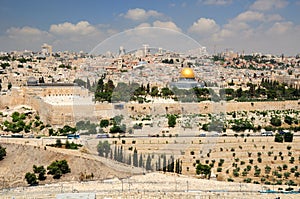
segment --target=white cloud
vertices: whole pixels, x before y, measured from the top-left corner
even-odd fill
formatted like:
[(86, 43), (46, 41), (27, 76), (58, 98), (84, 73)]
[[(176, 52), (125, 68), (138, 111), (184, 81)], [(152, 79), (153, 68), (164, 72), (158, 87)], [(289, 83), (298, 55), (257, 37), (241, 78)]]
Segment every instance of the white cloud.
[(192, 26), (189, 28), (189, 32), (201, 34), (208, 35), (206, 34), (211, 34), (217, 32), (219, 29), (219, 25), (212, 19), (205, 18), (201, 18), (197, 20), (199, 21), (194, 22)]
[(11, 38), (16, 38), (24, 36), (36, 38), (43, 36), (49, 36), (49, 35), (46, 31), (42, 31), (36, 28), (28, 27), (30, 26), (24, 26), (26, 27), (19, 28), (13, 27), (8, 29), (6, 32)]
[(141, 23), (141, 24), (136, 27), (136, 28), (140, 28), (151, 27), (151, 24), (147, 23)]
[(55, 24), (50, 26), (50, 33), (54, 33), (53, 34), (66, 36), (71, 35), (89, 35), (93, 34), (98, 33), (98, 30), (93, 26), (86, 21), (81, 21), (76, 24), (74, 24), (67, 22), (60, 24)]
[(292, 29), (293, 31), (293, 23), (291, 22), (277, 22), (268, 30), (268, 34), (274, 35), (273, 34), (281, 35), (286, 34), (286, 33), (291, 31)]
[(165, 22), (159, 21), (154, 21), (153, 23), (153, 27), (158, 27), (162, 28), (171, 29), (179, 32), (183, 31), (173, 22), (169, 21)]
[(227, 5), (232, 3), (232, 0), (200, 0), (200, 2), (204, 3), (202, 4), (211, 5)]
[(218, 32), (213, 34), (211, 38), (212, 38), (212, 41), (217, 42), (223, 41), (224, 39), (232, 37), (235, 35), (234, 32), (228, 29), (223, 29)]
[(266, 18), (267, 21), (280, 21), (284, 19), (281, 15), (277, 14), (270, 14), (272, 15), (267, 15)]
[(274, 9), (278, 9), (283, 8), (288, 5), (288, 1), (284, 0), (256, 0), (250, 7), (250, 8), (255, 10), (266, 11)]
[(6, 51), (21, 49), (40, 50), (40, 46), (44, 43), (47, 43), (53, 46), (54, 51), (57, 50), (74, 50), (76, 51), (83, 50), (88, 52), (90, 50), (109, 35), (115, 33), (116, 31), (104, 25), (94, 25), (90, 24), (86, 21), (81, 21), (76, 24), (74, 24), (67, 22), (60, 24), (52, 24), (49, 28), (49, 30), (43, 30), (36, 28), (26, 26), (24, 27), (12, 27), (7, 30), (5, 35), (0, 36), (0, 46), (2, 46), (2, 50), (8, 50)]
[(1, 50), (11, 51), (12, 50), (38, 50), (43, 43), (52, 41), (53, 37), (47, 31), (43, 31), (39, 29), (27, 26), (23, 27), (12, 27), (6, 30), (6, 34), (1, 36), (0, 37), (0, 45), (2, 49)]
[(252, 11), (248, 11), (244, 12), (238, 15), (234, 20), (239, 21), (245, 22), (256, 21), (263, 21), (264, 19), (264, 14), (258, 12)]
[(126, 14), (121, 14), (121, 16), (123, 16), (128, 19), (134, 20), (135, 21), (139, 21), (146, 20), (151, 17), (153, 17), (158, 18), (163, 16), (163, 14), (158, 12), (154, 10), (149, 10), (147, 11), (143, 9), (139, 8), (134, 8), (136, 9), (132, 9), (128, 10)]

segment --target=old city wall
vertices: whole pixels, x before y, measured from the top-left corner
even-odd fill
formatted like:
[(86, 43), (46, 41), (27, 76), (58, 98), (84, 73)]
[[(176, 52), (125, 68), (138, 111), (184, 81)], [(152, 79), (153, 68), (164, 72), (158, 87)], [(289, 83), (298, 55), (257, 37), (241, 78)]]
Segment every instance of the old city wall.
[(52, 105), (45, 102), (39, 97), (35, 95), (27, 94), (26, 95), (20, 90), (15, 90), (12, 92), (1, 96), (0, 101), (0, 108), (3, 109), (6, 107), (14, 107), (20, 105), (26, 105), (30, 106), (40, 114), (42, 120), (47, 123), (54, 125), (66, 125), (64, 124), (74, 125), (77, 121), (84, 120), (91, 120), (96, 122), (103, 118), (110, 118), (116, 115), (125, 114), (129, 116), (133, 116), (175, 114), (200, 114), (239, 111), (253, 111), (258, 110), (262, 111), (269, 110), (285, 110), (289, 109), (300, 110), (300, 101), (286, 101), (264, 102), (229, 102), (215, 103), (207, 101), (199, 103), (187, 103), (181, 104), (177, 102), (171, 103), (148, 103), (146, 104), (130, 103), (124, 105), (124, 109), (116, 109), (113, 104), (107, 103), (98, 103), (87, 105)]
[(135, 116), (142, 115), (151, 115), (174, 114), (196, 114), (217, 113), (221, 112), (244, 111), (253, 111), (258, 110), (262, 111), (271, 110), (286, 110), (291, 109), (300, 110), (300, 103), (297, 101), (275, 101), (273, 102), (226, 102), (216, 103), (212, 102), (190, 103), (183, 104), (177, 103), (172, 103), (138, 104), (128, 104), (126, 108), (127, 108), (127, 112), (131, 115)]

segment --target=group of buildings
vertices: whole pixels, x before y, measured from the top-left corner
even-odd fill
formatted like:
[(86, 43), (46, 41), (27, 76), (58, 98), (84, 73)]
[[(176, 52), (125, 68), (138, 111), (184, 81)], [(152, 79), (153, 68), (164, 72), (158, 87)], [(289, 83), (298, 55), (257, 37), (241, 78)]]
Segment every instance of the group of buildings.
[[(129, 84), (134, 82), (139, 84), (155, 86), (159, 88), (167, 87), (171, 88), (188, 89), (195, 87), (205, 87), (208, 83), (217, 87), (229, 87), (229, 83), (233, 82), (235, 87), (246, 87), (248, 82), (259, 83), (262, 78), (271, 78), (298, 86), (300, 85), (299, 77), (300, 73), (299, 65), (300, 61), (299, 57), (252, 56), (251, 60), (244, 55), (224, 54), (220, 55), (218, 59), (213, 61), (214, 57), (203, 54), (197, 56), (193, 54), (183, 54), (165, 51), (161, 49), (152, 50), (143, 48), (133, 53), (127, 53), (122, 46), (119, 51), (119, 55), (90, 55), (82, 52), (78, 53), (66, 52), (52, 52), (52, 46), (44, 44), (40, 53), (27, 51), (19, 52), (8, 52), (0, 53), (0, 73), (1, 93), (0, 108), (11, 107), (22, 104), (28, 105), (37, 110), (43, 119), (53, 125), (61, 126), (67, 124), (73, 124), (77, 121), (86, 119), (97, 121), (101, 118), (109, 118), (120, 112), (114, 110), (114, 106), (108, 103), (95, 103), (93, 93), (84, 85), (74, 85), (74, 80), (79, 79), (88, 84), (95, 85), (100, 77), (106, 74), (106, 82), (109, 78), (116, 84), (123, 82)], [(124, 111), (137, 110), (130, 108), (132, 104)], [(170, 103), (163, 100), (159, 103)], [(154, 98), (151, 102), (155, 102)]]

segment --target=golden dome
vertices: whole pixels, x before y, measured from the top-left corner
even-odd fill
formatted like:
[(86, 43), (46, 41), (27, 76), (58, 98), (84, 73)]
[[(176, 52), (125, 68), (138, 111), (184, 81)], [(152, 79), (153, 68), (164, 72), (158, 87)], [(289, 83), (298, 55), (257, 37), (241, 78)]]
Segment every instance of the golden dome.
[(180, 78), (187, 78), (192, 79), (190, 78), (195, 78), (194, 71), (190, 68), (183, 68), (181, 71)]

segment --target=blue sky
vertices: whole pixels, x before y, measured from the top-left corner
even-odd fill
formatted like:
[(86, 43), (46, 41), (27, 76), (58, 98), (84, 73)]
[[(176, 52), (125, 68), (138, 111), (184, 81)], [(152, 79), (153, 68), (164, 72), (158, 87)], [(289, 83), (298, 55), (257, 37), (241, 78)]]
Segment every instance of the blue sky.
[(300, 52), (300, 0), (191, 0), (132, 0), (120, 1), (114, 0), (110, 1), (98, 0), (53, 0), (49, 1), (43, 0), (29, 0), (25, 1), (7, 0), (0, 0), (0, 51), (23, 50), (39, 50), (42, 43), (47, 43), (53, 46), (54, 52), (63, 50), (88, 52), (100, 43), (111, 36), (129, 29), (134, 29), (142, 27), (156, 27), (167, 28), (178, 31), (194, 39), (202, 45), (207, 47), (209, 52), (219, 52), (227, 49), (240, 52), (244, 51), (248, 53), (256, 52), (294, 55)]

